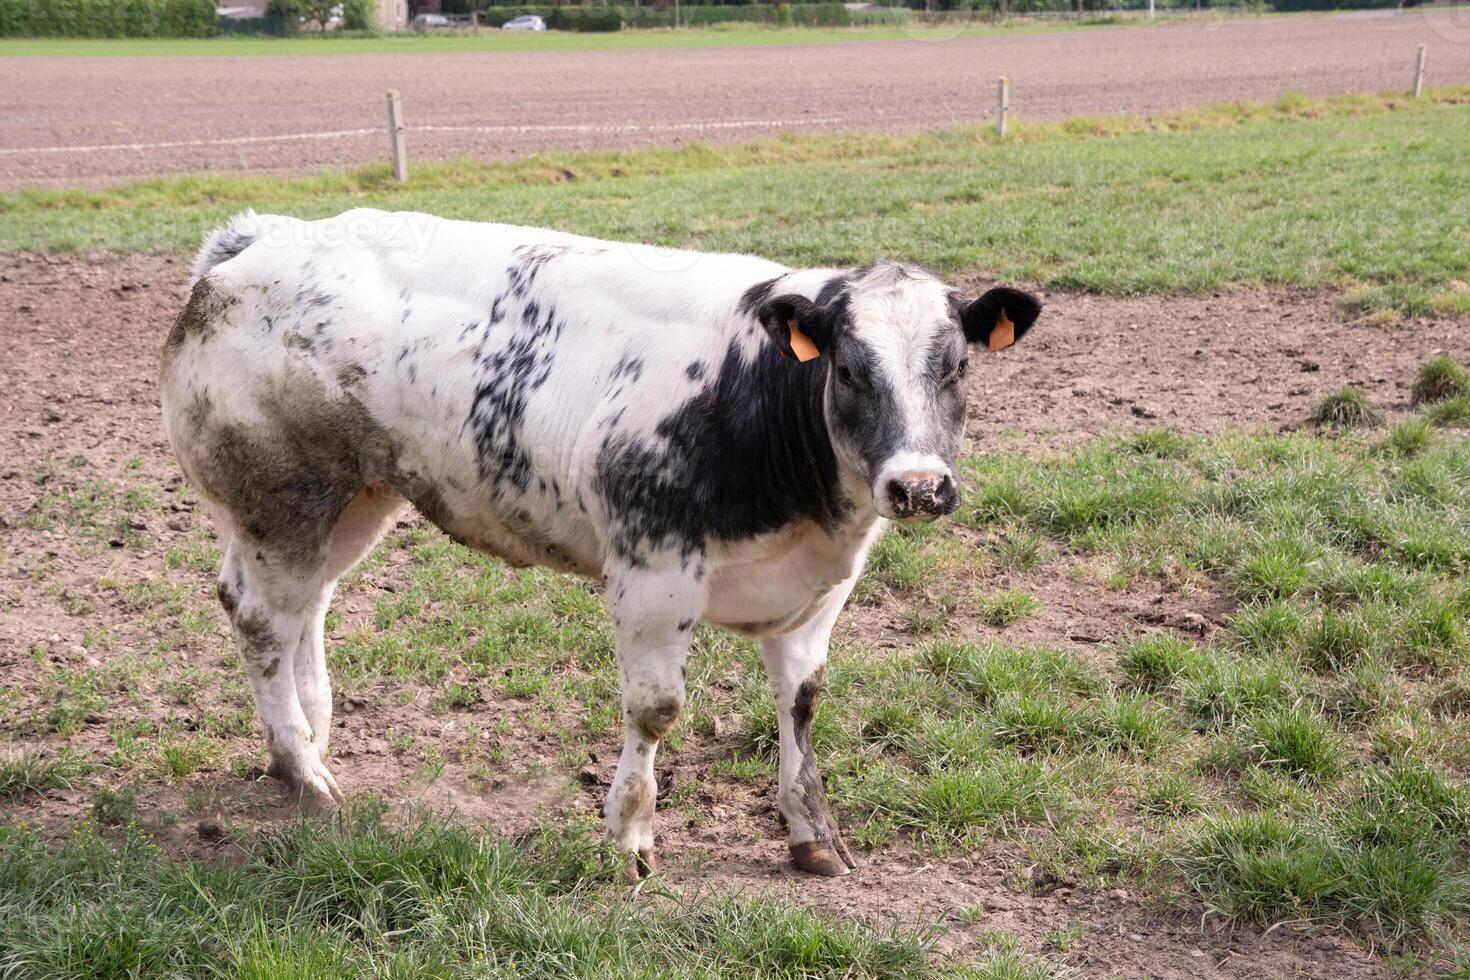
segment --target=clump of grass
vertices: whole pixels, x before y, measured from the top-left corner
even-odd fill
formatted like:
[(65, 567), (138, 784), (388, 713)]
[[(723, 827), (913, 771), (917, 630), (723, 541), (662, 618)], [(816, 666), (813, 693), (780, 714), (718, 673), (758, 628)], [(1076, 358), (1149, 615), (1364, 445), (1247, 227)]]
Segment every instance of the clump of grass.
[(1206, 801), (1205, 791), (1199, 781), (1186, 773), (1175, 771), (1167, 771), (1149, 776), (1139, 794), (1138, 807), (1141, 813), (1165, 818), (1176, 819), (1203, 811)]
[(1198, 730), (1223, 730), (1259, 712), (1289, 702), (1297, 688), (1297, 672), (1280, 660), (1258, 660), (1217, 656), (1203, 660), (1199, 666), (1182, 677), (1177, 686), (1179, 704)]
[(1395, 426), (1383, 443), (1382, 447), (1385, 452), (1403, 459), (1412, 459), (1421, 455), (1430, 445), (1432, 441), (1431, 425), (1427, 419), (1415, 418), (1406, 420)]
[(1272, 708), (1262, 712), (1251, 720), (1242, 735), (1247, 742), (1246, 750), (1255, 764), (1284, 772), (1302, 781), (1313, 783), (1329, 782), (1341, 772), (1345, 751), (1341, 738), (1329, 721), (1310, 707), (1299, 704)]
[(1430, 405), (1425, 411), (1425, 416), (1433, 426), (1450, 427), (1462, 426), (1470, 422), (1470, 396), (1458, 396)]
[(1198, 667), (1202, 659), (1201, 653), (1195, 646), (1180, 638), (1165, 634), (1154, 634), (1140, 637), (1122, 646), (1118, 653), (1119, 670), (1137, 687), (1148, 690), (1160, 690), (1171, 686), (1176, 679), (1186, 675)]
[(87, 757), (69, 748), (53, 752), (27, 747), (6, 749), (0, 756), (0, 800), (18, 800), (29, 794), (40, 794), (52, 789), (73, 789), (83, 784), (94, 768)]
[(1411, 388), (1411, 403), (1417, 406), (1435, 403), (1470, 395), (1470, 373), (1448, 356), (1439, 356), (1426, 361), (1420, 370)]
[(1042, 537), (1023, 527), (1009, 527), (990, 545), (990, 552), (996, 567), (1011, 571), (1026, 571), (1036, 567), (1050, 556), (1050, 549)]
[(99, 788), (93, 798), (92, 805), (93, 817), (100, 826), (121, 826), (130, 822), (135, 816), (138, 793), (138, 788), (132, 784), (115, 791), (106, 787)]
[(1099, 693), (1104, 685), (1092, 669), (1078, 658), (1064, 651), (1040, 648), (1020, 649), (996, 643), (980, 645), (966, 643), (938, 642), (927, 647), (923, 655), (929, 670), (936, 676), (953, 684), (981, 705), (987, 705), (1007, 694), (1046, 696), (1072, 694), (1086, 696)]
[(1122, 446), (1125, 452), (1141, 455), (1151, 456), (1160, 459), (1179, 459), (1189, 455), (1189, 439), (1172, 428), (1161, 428), (1138, 433), (1123, 440)]
[(993, 627), (1002, 628), (1032, 616), (1040, 607), (1040, 601), (1027, 593), (1016, 591), (1003, 591), (993, 595), (980, 597), (977, 611), (982, 621)]
[(1371, 402), (1361, 390), (1351, 386), (1347, 386), (1323, 397), (1316, 405), (1310, 417), (1311, 421), (1317, 426), (1338, 429), (1366, 428), (1380, 424), (1382, 420), (1382, 411)]
[(1206, 902), (1228, 916), (1265, 920), (1294, 919), (1307, 922), (1368, 923), (1393, 937), (1426, 932), (1443, 922), (1465, 898), (1464, 887), (1446, 856), (1435, 848), (1387, 845), (1364, 847), (1348, 845), (1322, 830), (1309, 828), (1269, 815), (1233, 817), (1208, 824), (1195, 839), (1196, 853), (1184, 862)]

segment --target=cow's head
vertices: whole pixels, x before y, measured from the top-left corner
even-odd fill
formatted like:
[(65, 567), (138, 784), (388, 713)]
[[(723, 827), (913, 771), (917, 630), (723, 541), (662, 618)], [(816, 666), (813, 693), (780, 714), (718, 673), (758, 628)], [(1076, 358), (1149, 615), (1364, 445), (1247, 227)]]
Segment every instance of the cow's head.
[(994, 288), (971, 302), (933, 274), (905, 264), (879, 263), (833, 281), (814, 301), (799, 295), (775, 295), (760, 308), (760, 320), (783, 355), (825, 366), (825, 419), (835, 454), (846, 475), (870, 489), (877, 513), (891, 519), (929, 520), (954, 512), (960, 501), (953, 467), (963, 436), (970, 355), (1000, 350), (1021, 338), (1037, 319), (1041, 303), (1032, 295), (1009, 288)]

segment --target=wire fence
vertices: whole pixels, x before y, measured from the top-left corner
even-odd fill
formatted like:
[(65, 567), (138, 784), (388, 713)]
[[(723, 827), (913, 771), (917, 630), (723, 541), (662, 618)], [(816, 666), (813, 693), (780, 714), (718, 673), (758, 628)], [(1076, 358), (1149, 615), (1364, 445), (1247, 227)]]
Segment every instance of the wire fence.
[[(404, 123), (403, 101), (390, 92), (390, 112), (382, 116), (383, 102), (377, 99), (275, 100), (269, 105), (170, 107), (166, 115), (169, 125), (228, 116), (249, 128), (256, 119), (262, 132), (192, 138), (125, 136), (133, 126), (153, 123), (161, 115), (156, 107), (113, 113), (106, 124), (113, 138), (67, 140), (63, 137), (41, 145), (0, 147), (0, 158), (11, 159), (23, 168), (25, 157), (59, 159), (117, 154), (143, 154), (198, 149), (355, 141), (351, 156), (364, 163), (372, 150), (357, 141), (380, 139), (399, 179), (406, 179), (411, 137), (510, 137), (547, 136), (546, 145), (531, 144), (530, 151), (579, 137), (693, 136), (843, 127), (872, 130), (877, 119), (890, 113), (870, 105), (847, 114), (810, 114), (801, 111), (801, 99), (772, 102), (761, 115), (751, 117), (629, 121), (462, 123), (450, 120), (414, 125)], [(994, 121), (998, 138), (1005, 139), (1008, 122), (1027, 105), (1027, 93), (999, 78), (995, 102), (982, 97), (970, 121)], [(310, 110), (318, 115), (325, 108), (350, 125), (332, 129), (271, 132), (271, 125), (292, 112)], [(43, 122), (59, 137), (75, 124), (95, 123), (95, 117), (85, 112), (36, 112), (24, 115), (6, 113), (7, 123)], [(1413, 53), (1405, 52), (1404, 88), (1418, 96), (1426, 80), (1427, 46), (1421, 42)], [(537, 103), (544, 116), (557, 118), (565, 107), (553, 97), (541, 97)], [(1030, 103), (1032, 112), (1050, 110), (1044, 93)], [(382, 123), (367, 123), (376, 114)], [(436, 102), (437, 115), (446, 115)], [(520, 150), (529, 149), (522, 138)]]

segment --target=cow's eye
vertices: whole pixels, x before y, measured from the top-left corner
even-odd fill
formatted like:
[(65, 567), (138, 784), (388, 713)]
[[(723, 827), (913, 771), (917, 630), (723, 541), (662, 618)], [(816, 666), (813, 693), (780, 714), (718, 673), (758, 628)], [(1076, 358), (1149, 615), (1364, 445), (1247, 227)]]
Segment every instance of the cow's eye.
[(855, 386), (855, 381), (852, 373), (846, 366), (839, 366), (837, 372), (837, 376), (839, 383), (846, 387), (851, 388)]
[(952, 368), (945, 380), (945, 384), (952, 384), (956, 383), (965, 377), (967, 372), (969, 362), (968, 358), (963, 358)]

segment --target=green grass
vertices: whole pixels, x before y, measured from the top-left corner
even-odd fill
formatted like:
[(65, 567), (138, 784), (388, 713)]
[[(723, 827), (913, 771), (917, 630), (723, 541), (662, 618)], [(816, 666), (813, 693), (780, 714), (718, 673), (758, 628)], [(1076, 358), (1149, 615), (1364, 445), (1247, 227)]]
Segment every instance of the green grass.
[[(302, 178), (176, 177), (98, 191), (24, 191), (0, 196), (0, 250), (172, 251), (193, 248), (202, 232), (245, 206), (314, 218), (362, 205), (556, 227), (599, 236), (705, 249), (752, 251), (795, 264), (853, 263), (884, 255), (920, 261), (948, 274), (983, 270), (1001, 277), (1111, 293), (1211, 289), (1238, 282), (1337, 287), (1357, 306), (1412, 311), (1470, 309), (1470, 296), (1452, 286), (1470, 260), (1470, 245), (1458, 231), (1470, 223), (1470, 180), (1460, 162), (1470, 153), (1470, 106), (1413, 104), (1403, 98), (1358, 96), (1318, 103), (1295, 98), (1272, 104), (1222, 106), (1155, 117), (1024, 125), (1001, 147), (985, 129), (906, 136), (800, 136), (729, 147), (557, 155), (501, 164), (466, 162), (417, 166), (410, 184), (397, 186), (382, 167)], [(1440, 90), (1436, 100), (1459, 101), (1464, 90)]]
[(955, 38), (1094, 29), (1105, 26), (1153, 26), (1136, 18), (1098, 23), (1053, 23), (1020, 20), (1005, 26), (976, 25), (929, 27), (920, 25), (837, 28), (780, 28), (766, 25), (733, 23), (701, 28), (628, 30), (602, 33), (551, 31), (538, 34), (509, 32), (486, 28), (476, 34), (299, 35), (294, 37), (223, 36), (211, 38), (138, 38), (112, 39), (0, 38), (0, 57), (184, 57), (299, 56), (381, 54), (488, 53), (569, 50), (625, 50), (910, 40), (929, 44)]
[(40, 978), (86, 976), (291, 977), (356, 976), (603, 977), (916, 977), (933, 975), (930, 934), (895, 929), (876, 930), (766, 900), (739, 898), (680, 898), (653, 885), (638, 902), (627, 899), (615, 857), (583, 826), (531, 835), (514, 843), (429, 818), (389, 826), (382, 808), (361, 800), (328, 824), (301, 822), (267, 834), (234, 834), (236, 855), (228, 864), (172, 863), (145, 834), (127, 828), (105, 835), (86, 825), (55, 849), (25, 829), (0, 828), (0, 975)]

